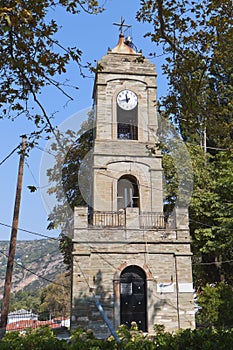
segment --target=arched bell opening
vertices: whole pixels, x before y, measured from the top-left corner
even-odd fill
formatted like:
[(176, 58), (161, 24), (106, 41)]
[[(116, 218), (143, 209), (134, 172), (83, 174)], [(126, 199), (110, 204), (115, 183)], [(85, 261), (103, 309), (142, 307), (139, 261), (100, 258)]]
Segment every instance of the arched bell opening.
[(139, 193), (139, 188), (137, 179), (134, 176), (130, 175), (123, 175), (123, 176), (119, 178), (117, 185), (117, 208), (118, 210), (127, 208), (128, 207), (135, 208), (133, 207), (138, 207), (140, 206)]

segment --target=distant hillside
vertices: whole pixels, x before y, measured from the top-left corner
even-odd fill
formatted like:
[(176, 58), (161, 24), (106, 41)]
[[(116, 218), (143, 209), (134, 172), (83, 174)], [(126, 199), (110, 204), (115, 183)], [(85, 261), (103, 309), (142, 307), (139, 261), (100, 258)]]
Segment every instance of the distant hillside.
[[(13, 275), (12, 292), (20, 290), (25, 288), (25, 290), (30, 290), (44, 287), (54, 280), (56, 274), (61, 273), (65, 271), (65, 266), (63, 262), (63, 258), (59, 250), (59, 242), (51, 239), (43, 239), (41, 240), (19, 241), (18, 240), (17, 245)], [(8, 251), (9, 247), (9, 243), (5, 241), (0, 241), (0, 294), (2, 294), (4, 284), (6, 269)]]

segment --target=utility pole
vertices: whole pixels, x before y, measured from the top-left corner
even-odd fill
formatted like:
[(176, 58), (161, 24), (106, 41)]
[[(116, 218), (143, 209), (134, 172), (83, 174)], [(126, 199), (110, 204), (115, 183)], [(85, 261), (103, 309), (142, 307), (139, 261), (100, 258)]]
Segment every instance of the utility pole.
[(13, 218), (12, 226), (11, 235), (7, 265), (6, 272), (3, 297), (1, 311), (0, 334), (0, 339), (5, 335), (7, 322), (9, 309), (10, 296), (12, 280), (14, 260), (15, 256), (17, 238), (18, 224), (21, 196), (24, 165), (25, 152), (26, 146), (26, 137), (22, 136), (22, 145), (19, 163), (17, 184), (15, 202)]

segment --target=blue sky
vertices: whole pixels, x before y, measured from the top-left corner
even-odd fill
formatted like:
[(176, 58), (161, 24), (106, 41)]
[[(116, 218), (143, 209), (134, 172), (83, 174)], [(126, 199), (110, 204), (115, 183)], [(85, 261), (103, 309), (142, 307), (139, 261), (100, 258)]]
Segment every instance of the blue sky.
[[(101, 14), (95, 16), (82, 13), (75, 15), (67, 14), (61, 10), (51, 13), (62, 27), (57, 38), (64, 46), (76, 46), (83, 51), (83, 64), (87, 61), (92, 63), (106, 54), (108, 49), (116, 46), (119, 33), (118, 28), (112, 24), (120, 21), (121, 16), (125, 19), (127, 24), (132, 25), (132, 30), (126, 33), (132, 35), (134, 42), (138, 49), (142, 49), (143, 54), (148, 57), (149, 52), (156, 52), (160, 55), (159, 49), (146, 38), (142, 37), (151, 27), (147, 24), (139, 23), (134, 19), (140, 4), (138, 0), (107, 0), (105, 3), (106, 11)], [(20, 228), (52, 237), (57, 237), (58, 233), (46, 230), (48, 224), (47, 219), (49, 207), (42, 199), (40, 190), (34, 193), (30, 193), (26, 186), (30, 185), (39, 186), (43, 150), (37, 148), (33, 151), (25, 164), (19, 226)], [(91, 106), (92, 102), (93, 77), (81, 78), (76, 66), (71, 64), (68, 76), (73, 84), (80, 88), (72, 93), (74, 101), (66, 104), (66, 99), (52, 89), (48, 89), (41, 94), (41, 99), (48, 113), (55, 113), (52, 122), (54, 126), (59, 126), (76, 113), (75, 126), (78, 130), (83, 115), (82, 111)], [(16, 153), (0, 166), (0, 240), (9, 240), (11, 229), (1, 224), (11, 225), (12, 221), (19, 157)], [(21, 142), (20, 135), (32, 131), (33, 125), (23, 119), (12, 121), (7, 120), (0, 120), (0, 137), (1, 141), (0, 156), (0, 162)], [(161, 72), (161, 66), (163, 62), (163, 56), (150, 60), (156, 64), (158, 92), (158, 97), (166, 93), (166, 81)], [(41, 237), (18, 230), (18, 239), (37, 239)], [(45, 147), (45, 141), (41, 140), (40, 148)]]

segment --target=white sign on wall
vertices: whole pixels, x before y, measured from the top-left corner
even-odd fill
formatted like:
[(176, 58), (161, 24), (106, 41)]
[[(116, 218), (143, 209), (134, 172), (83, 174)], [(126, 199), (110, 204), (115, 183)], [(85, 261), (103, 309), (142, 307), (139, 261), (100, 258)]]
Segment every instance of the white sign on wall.
[(174, 291), (174, 284), (173, 282), (171, 283), (158, 283), (157, 286), (157, 292), (162, 294), (163, 293), (173, 293)]
[(192, 293), (194, 292), (193, 285), (192, 283), (180, 283), (178, 284), (179, 292), (182, 293)]

